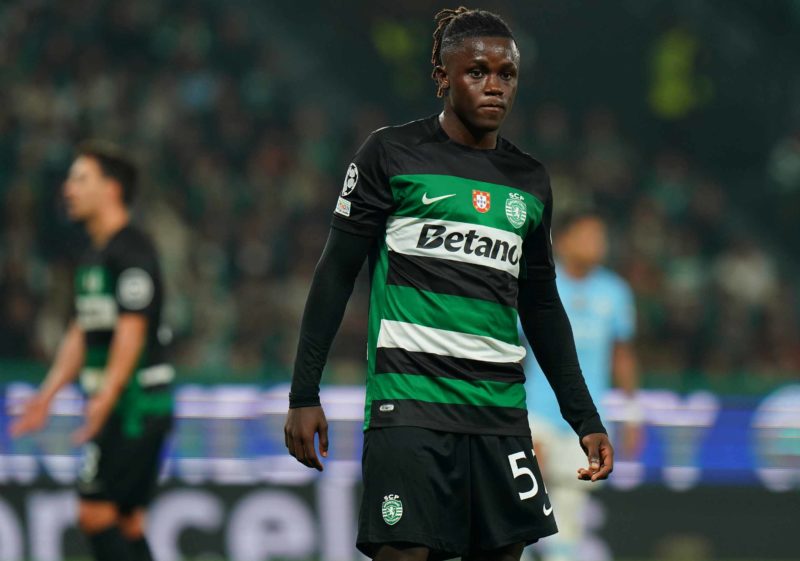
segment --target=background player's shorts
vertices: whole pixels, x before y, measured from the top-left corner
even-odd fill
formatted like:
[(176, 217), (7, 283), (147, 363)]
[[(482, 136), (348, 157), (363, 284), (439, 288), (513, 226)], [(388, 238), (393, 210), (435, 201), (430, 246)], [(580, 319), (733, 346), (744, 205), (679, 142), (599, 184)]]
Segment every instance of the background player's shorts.
[(525, 437), (458, 434), (413, 427), (393, 427), (368, 430), (365, 435), (363, 457), (364, 492), (359, 518), (358, 549), (367, 555), (374, 556), (381, 544), (398, 543), (422, 545), (431, 549), (431, 559), (446, 559), (523, 542), (528, 544), (558, 531), (530, 439)]
[(154, 493), (157, 481), (162, 448), (172, 424), (172, 417), (168, 415), (149, 416), (142, 419), (142, 430), (135, 436), (130, 436), (124, 433), (120, 416), (114, 413), (109, 419), (101, 431), (93, 440), (86, 444), (84, 457), (77, 484), (78, 492), (82, 500), (109, 501), (115, 503), (122, 513), (126, 513), (148, 504)]

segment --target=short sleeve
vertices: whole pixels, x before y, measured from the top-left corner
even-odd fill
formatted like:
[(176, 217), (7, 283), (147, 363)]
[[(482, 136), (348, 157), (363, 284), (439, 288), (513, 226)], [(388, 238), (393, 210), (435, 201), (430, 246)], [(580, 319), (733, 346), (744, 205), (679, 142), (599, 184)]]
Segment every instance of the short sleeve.
[(148, 315), (154, 312), (157, 304), (157, 284), (159, 280), (159, 271), (155, 252), (146, 247), (131, 249), (118, 257), (114, 262), (116, 273), (115, 297), (120, 313), (136, 313)]
[(635, 327), (636, 317), (634, 299), (631, 288), (620, 278), (617, 292), (617, 301), (614, 307), (613, 330), (614, 340), (618, 342), (627, 342), (631, 340), (635, 334)]
[(553, 208), (553, 201), (552, 192), (547, 174), (542, 169), (543, 179), (546, 183), (546, 197), (540, 224), (528, 233), (523, 245), (523, 252), (525, 259), (525, 268), (524, 273), (529, 280), (552, 280), (556, 277), (552, 246), (551, 228)]
[(372, 236), (380, 232), (385, 226), (386, 221), (394, 205), (386, 164), (385, 148), (379, 136), (379, 131), (372, 133), (358, 151), (347, 169), (342, 188), (333, 215), (332, 224), (335, 228), (357, 235)]

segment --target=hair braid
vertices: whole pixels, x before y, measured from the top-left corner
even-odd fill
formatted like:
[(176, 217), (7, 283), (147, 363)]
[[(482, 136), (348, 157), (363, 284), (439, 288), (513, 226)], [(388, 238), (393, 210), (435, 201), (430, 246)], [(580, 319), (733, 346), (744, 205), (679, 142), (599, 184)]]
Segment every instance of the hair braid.
[(507, 37), (513, 39), (513, 34), (501, 17), (491, 12), (459, 6), (455, 9), (441, 9), (434, 17), (436, 27), (433, 33), (433, 45), (431, 57), (433, 68), (431, 76), (437, 83), (437, 97), (443, 97), (445, 89), (437, 79), (437, 67), (443, 66), (442, 57), (442, 50), (455, 44), (464, 38), (482, 36)]

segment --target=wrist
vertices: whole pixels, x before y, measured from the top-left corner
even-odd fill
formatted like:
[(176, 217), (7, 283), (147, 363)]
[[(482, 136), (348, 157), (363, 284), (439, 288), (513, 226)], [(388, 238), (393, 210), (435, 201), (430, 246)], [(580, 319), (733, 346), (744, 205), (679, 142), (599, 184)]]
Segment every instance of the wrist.
[(596, 413), (582, 422), (577, 430), (579, 438), (582, 438), (591, 434), (607, 434), (607, 431), (603, 424), (599, 414)]
[(102, 399), (107, 399), (112, 401), (116, 401), (118, 399), (122, 392), (123, 387), (117, 384), (111, 383), (106, 382), (101, 388), (99, 392), (95, 395)]
[(289, 393), (289, 408), (292, 409), (296, 408), (320, 406), (320, 399), (318, 394), (301, 394)]
[(35, 398), (37, 400), (42, 404), (49, 405), (53, 400), (55, 396), (58, 391), (58, 388), (51, 387), (49, 386), (45, 386), (39, 390)]

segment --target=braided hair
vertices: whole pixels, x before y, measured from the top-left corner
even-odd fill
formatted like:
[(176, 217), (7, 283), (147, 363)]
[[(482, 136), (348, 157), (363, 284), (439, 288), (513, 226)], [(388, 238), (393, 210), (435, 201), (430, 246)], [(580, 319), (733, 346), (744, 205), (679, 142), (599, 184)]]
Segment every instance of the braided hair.
[[(465, 38), (470, 37), (504, 37), (514, 39), (512, 32), (504, 20), (498, 15), (488, 11), (476, 9), (471, 9), (461, 6), (455, 9), (443, 9), (435, 15), (436, 28), (433, 34), (433, 46), (431, 60), (433, 66), (432, 77), (438, 83), (435, 70), (442, 65), (442, 51), (455, 45)], [(444, 97), (444, 88), (438, 84), (437, 97)]]

